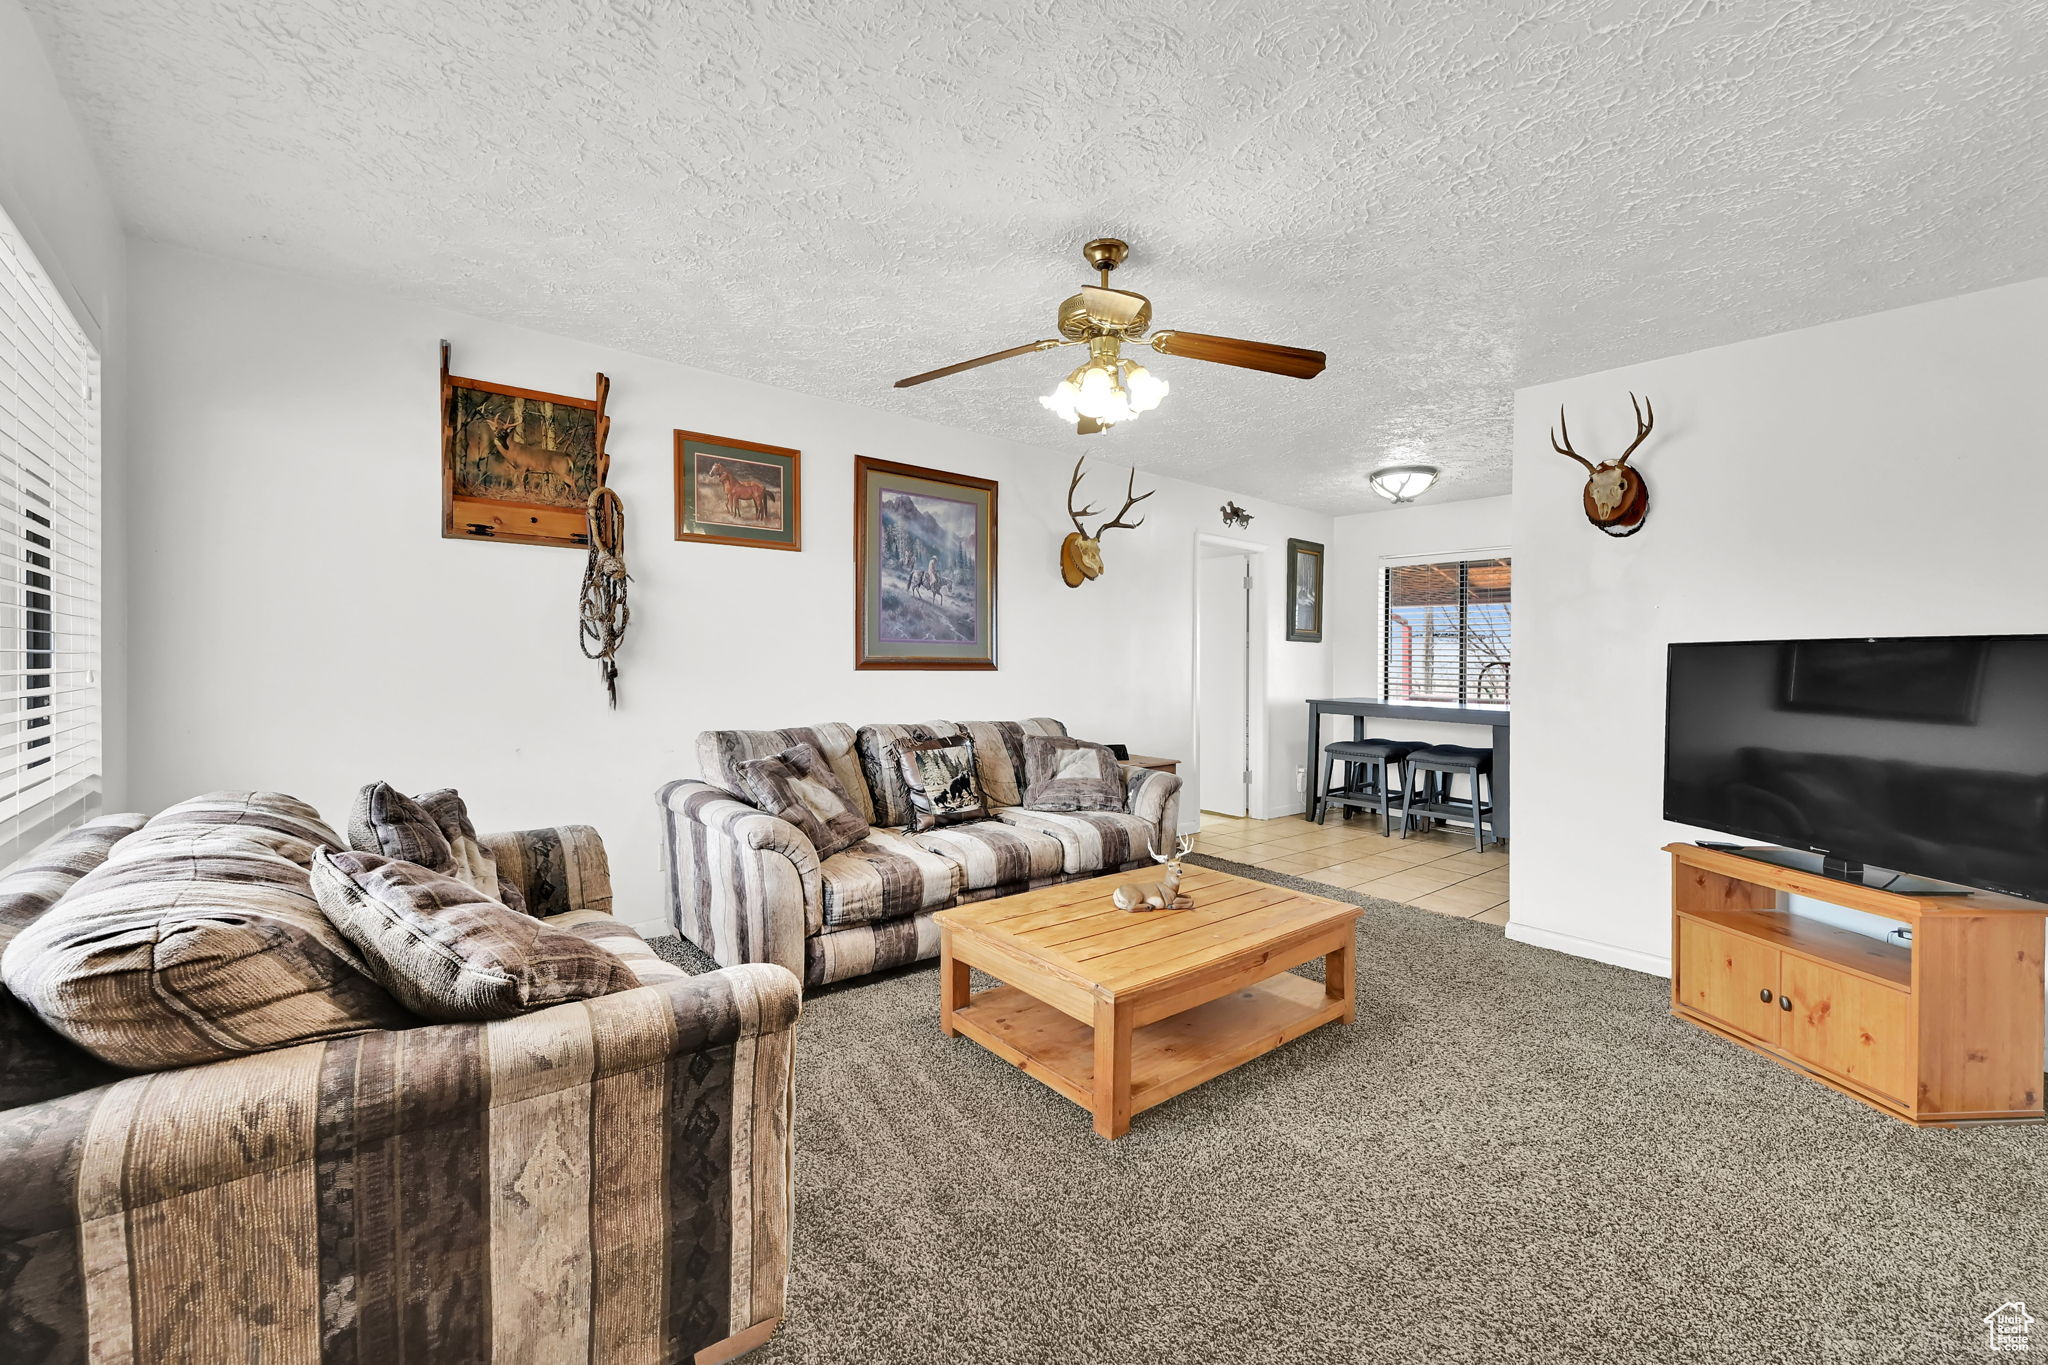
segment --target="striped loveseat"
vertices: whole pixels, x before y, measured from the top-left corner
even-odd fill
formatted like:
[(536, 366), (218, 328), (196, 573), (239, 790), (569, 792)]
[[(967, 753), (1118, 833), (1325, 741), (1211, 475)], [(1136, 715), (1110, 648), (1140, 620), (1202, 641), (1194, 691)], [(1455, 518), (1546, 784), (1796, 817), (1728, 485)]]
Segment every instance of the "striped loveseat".
[[(703, 732), (695, 743), (703, 779), (680, 779), (661, 788), (666, 896), (674, 928), (723, 966), (772, 961), (800, 974), (808, 985), (820, 985), (936, 956), (940, 940), (933, 915), (949, 906), (1007, 895), (1038, 886), (1153, 865), (1147, 847), (1169, 848), (1178, 829), (1180, 777), (1139, 767), (1127, 771), (1126, 811), (1047, 812), (1021, 807), (1024, 736), (1068, 734), (1058, 720), (1036, 718), (1012, 722), (933, 722), (855, 727), (834, 723), (778, 730)], [(798, 826), (758, 809), (744, 797), (737, 765), (800, 745), (809, 745), (825, 760), (873, 829), (868, 839), (823, 860)], [(904, 741), (961, 735), (972, 739), (978, 775), (993, 818), (911, 834), (909, 796), (895, 763), (894, 746)]]
[[(0, 1361), (25, 1365), (236, 1365), (293, 1361), (373, 1365), (593, 1361), (670, 1365), (726, 1359), (767, 1339), (783, 1310), (791, 1210), (790, 1079), (799, 982), (777, 966), (751, 966), (693, 977), (660, 960), (625, 923), (613, 919), (604, 847), (586, 826), (482, 837), (533, 913), (616, 951), (643, 985), (494, 1022), (373, 1029), (174, 1069), (124, 1075), (91, 1058), (0, 987)], [(0, 950), (18, 944), (67, 894), (145, 876), (146, 856), (120, 850), (149, 831), (141, 816), (111, 816), (69, 832), (0, 876)], [(192, 876), (168, 880), (203, 882), (207, 838), (182, 845)], [(222, 793), (174, 807), (228, 823)], [(284, 902), (304, 892), (290, 872), (278, 876)]]

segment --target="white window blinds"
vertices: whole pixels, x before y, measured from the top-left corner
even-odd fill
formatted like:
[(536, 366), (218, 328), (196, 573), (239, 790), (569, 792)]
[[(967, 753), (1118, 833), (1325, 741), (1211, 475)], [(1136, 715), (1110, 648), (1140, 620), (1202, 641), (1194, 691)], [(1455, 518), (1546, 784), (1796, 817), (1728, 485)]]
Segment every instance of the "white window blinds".
[(0, 213), (0, 867), (51, 835), (99, 810), (101, 750), (99, 543), (100, 408), (98, 355), (9, 220)]
[(1486, 707), (1508, 705), (1511, 692), (1512, 578), (1511, 561), (1506, 557), (1388, 566), (1385, 585), (1384, 699)]

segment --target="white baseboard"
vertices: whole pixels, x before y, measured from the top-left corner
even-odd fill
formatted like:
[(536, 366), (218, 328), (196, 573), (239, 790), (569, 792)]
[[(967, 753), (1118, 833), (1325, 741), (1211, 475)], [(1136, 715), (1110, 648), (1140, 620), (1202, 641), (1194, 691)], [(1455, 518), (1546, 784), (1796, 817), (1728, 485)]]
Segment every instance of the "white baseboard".
[(1669, 955), (1656, 955), (1538, 927), (1510, 921), (1505, 930), (1506, 937), (1535, 946), (1667, 978), (1672, 974)]
[[(1290, 817), (1300, 818), (1303, 813), (1305, 798), (1298, 798), (1281, 806), (1264, 808), (1251, 814), (1250, 818), (1262, 820)], [(1199, 821), (1200, 812), (1198, 810), (1193, 818)]]

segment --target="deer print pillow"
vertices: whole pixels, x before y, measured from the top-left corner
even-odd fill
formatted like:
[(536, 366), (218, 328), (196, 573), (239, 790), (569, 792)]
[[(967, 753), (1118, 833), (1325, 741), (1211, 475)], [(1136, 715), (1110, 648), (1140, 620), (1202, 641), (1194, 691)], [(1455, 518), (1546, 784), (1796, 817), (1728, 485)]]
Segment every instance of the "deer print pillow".
[(1028, 809), (1050, 812), (1091, 811), (1123, 811), (1127, 809), (1126, 778), (1115, 756), (1106, 746), (1065, 736), (1027, 735), (1024, 740), (1026, 783), (1022, 805)]
[(826, 760), (810, 744), (799, 744), (769, 757), (743, 761), (737, 765), (737, 775), (760, 809), (796, 826), (812, 842), (820, 862), (866, 839), (872, 831)]
[(901, 743), (897, 751), (901, 774), (908, 790), (911, 818), (909, 829), (914, 833), (987, 817), (990, 811), (979, 782), (973, 744), (965, 736)]

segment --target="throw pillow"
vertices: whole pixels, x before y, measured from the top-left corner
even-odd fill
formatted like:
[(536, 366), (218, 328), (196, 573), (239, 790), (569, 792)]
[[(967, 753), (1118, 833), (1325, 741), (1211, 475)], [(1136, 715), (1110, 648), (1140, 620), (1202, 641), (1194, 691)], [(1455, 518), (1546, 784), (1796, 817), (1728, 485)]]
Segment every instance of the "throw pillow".
[(449, 844), (454, 867), (450, 874), (511, 909), (527, 913), (534, 913), (526, 904), (518, 886), (512, 879), (500, 876), (496, 858), (480, 841), (462, 798), (455, 789), (437, 789), (414, 797), (418, 805), (434, 820)]
[(962, 728), (975, 746), (979, 779), (992, 809), (1016, 806), (1021, 803), (1026, 771), (1024, 740), (1030, 734), (1062, 736), (1067, 733), (1063, 724), (1051, 718), (1033, 718), (1022, 721), (962, 722)]
[(109, 856), (114, 863), (127, 854), (174, 837), (198, 837), (226, 833), (258, 843), (303, 868), (309, 868), (314, 853), (321, 847), (335, 846), (340, 840), (312, 806), (285, 793), (261, 791), (217, 791), (182, 800), (151, 817), (144, 827), (150, 839), (127, 841)]
[(795, 825), (813, 844), (820, 862), (868, 838), (872, 828), (855, 810), (853, 800), (830, 766), (812, 746), (800, 743), (772, 756), (741, 761), (736, 768), (747, 791), (761, 810)]
[(956, 737), (962, 732), (951, 722), (935, 721), (915, 724), (873, 724), (862, 726), (856, 733), (856, 744), (867, 785), (873, 797), (874, 816), (871, 823), (879, 827), (899, 828), (911, 824), (912, 816), (898, 751), (902, 743)]
[(439, 789), (410, 798), (383, 781), (364, 786), (359, 792), (348, 822), (349, 845), (352, 850), (401, 860), (460, 879), (486, 897), (523, 912), (526, 908), (516, 886), (501, 883), (493, 856), (482, 848), (461, 796), (455, 789)]
[(52, 907), (19, 932), (0, 957), (0, 974), (9, 990), (55, 1030), (114, 1066), (145, 1071), (195, 1065), (313, 1040), (418, 1024), (365, 973), (348, 941), (323, 916), (298, 855), (315, 856), (306, 839), (319, 825), (311, 807), (274, 793), (217, 793), (172, 807), (123, 840)]
[(367, 853), (322, 850), (315, 859), (311, 880), (323, 914), (361, 952), (370, 975), (412, 1012), (435, 1021), (467, 1021), (505, 1018), (556, 1004), (632, 989), (639, 982), (625, 961), (591, 941), (511, 910), (462, 881), (412, 863)]
[(1112, 752), (1104, 745), (1062, 736), (1025, 736), (1027, 783), (1022, 804), (1028, 809), (1052, 812), (1100, 810), (1123, 811), (1127, 808), (1127, 779)]
[(986, 818), (990, 812), (980, 786), (972, 742), (964, 737), (902, 742), (898, 747), (899, 772), (908, 794), (911, 832), (925, 832), (943, 826)]
[[(79, 879), (105, 862), (111, 848), (146, 822), (140, 813), (101, 817), (54, 837), (0, 874), (0, 951), (18, 933), (46, 913)], [(53, 1031), (0, 984), (0, 1111), (118, 1080), (122, 1074)]]
[(358, 794), (349, 818), (348, 835), (351, 848), (358, 852), (372, 853), (409, 862), (435, 871), (449, 872), (456, 866), (453, 851), (437, 820), (417, 801), (382, 781), (364, 786)]

